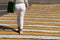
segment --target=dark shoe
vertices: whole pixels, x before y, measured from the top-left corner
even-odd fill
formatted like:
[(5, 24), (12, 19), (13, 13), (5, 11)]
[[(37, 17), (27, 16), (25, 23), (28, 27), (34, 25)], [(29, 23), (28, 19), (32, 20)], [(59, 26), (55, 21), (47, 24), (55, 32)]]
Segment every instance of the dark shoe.
[(21, 34), (23, 33), (22, 28), (21, 30), (19, 26), (18, 29), (18, 33)]

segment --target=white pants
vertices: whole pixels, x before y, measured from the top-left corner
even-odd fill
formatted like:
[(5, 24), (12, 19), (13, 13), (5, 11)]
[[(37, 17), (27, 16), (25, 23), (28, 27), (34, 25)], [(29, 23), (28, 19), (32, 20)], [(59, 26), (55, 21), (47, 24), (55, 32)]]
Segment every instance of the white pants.
[(15, 5), (16, 9), (20, 10), (21, 11), (17, 14), (19, 15), (17, 19), (17, 24), (19, 28), (20, 26), (20, 29), (23, 29), (24, 23), (24, 16), (26, 9), (25, 4), (24, 3), (20, 3)]

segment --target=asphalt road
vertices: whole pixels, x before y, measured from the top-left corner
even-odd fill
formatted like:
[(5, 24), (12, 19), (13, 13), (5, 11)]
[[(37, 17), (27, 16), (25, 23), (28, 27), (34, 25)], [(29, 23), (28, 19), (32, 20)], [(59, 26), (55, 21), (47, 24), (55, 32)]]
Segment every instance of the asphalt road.
[[(60, 4), (60, 0), (29, 0), (30, 3), (42, 3), (45, 4), (43, 3), (52, 4)], [(0, 3), (9, 3), (7, 2), (12, 0), (0, 0)]]

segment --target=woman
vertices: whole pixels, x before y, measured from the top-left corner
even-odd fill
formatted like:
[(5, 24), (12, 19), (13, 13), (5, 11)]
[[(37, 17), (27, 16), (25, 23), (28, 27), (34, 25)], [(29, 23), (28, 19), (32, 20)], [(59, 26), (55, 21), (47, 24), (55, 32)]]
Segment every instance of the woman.
[[(16, 4), (15, 4), (17, 16), (17, 21), (18, 29), (18, 33), (21, 34), (23, 33), (22, 28), (23, 30), (24, 20), (24, 15), (26, 11), (26, 7), (28, 7), (28, 0), (16, 0)], [(14, 0), (12, 0), (12, 1), (13, 1)]]

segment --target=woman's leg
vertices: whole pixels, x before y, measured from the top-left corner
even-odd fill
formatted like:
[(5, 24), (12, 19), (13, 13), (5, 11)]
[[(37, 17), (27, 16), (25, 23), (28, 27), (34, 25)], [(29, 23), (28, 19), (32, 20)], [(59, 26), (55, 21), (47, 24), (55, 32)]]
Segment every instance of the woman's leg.
[(20, 27), (20, 35), (23, 31), (22, 30), (24, 26), (24, 20), (25, 10), (26, 12), (25, 4), (21, 4), (20, 7), (20, 15), (19, 13), (20, 16), (18, 18), (18, 24)]
[(21, 9), (17, 10), (17, 21), (18, 27), (18, 31), (21, 35), (22, 31), (24, 24), (24, 19), (25, 11), (26, 9), (24, 4), (20, 4), (20, 8)]
[(22, 32), (24, 25), (24, 18), (25, 12), (25, 8), (22, 7), (20, 11), (20, 16), (18, 18), (18, 24), (20, 27), (20, 32), (18, 33), (22, 34), (23, 30)]
[(15, 6), (16, 8), (17, 20), (18, 32), (20, 35), (20, 19), (19, 21), (20, 17), (20, 11), (19, 4), (16, 4)]

